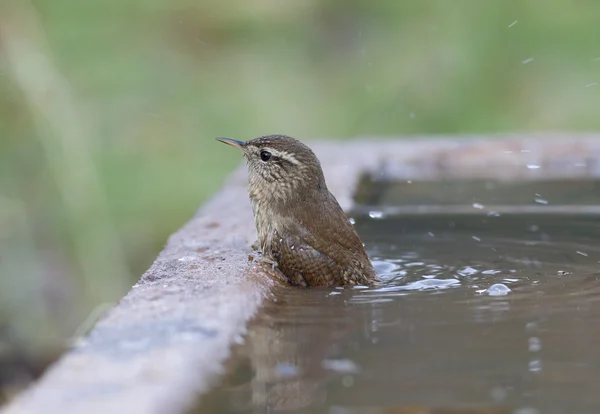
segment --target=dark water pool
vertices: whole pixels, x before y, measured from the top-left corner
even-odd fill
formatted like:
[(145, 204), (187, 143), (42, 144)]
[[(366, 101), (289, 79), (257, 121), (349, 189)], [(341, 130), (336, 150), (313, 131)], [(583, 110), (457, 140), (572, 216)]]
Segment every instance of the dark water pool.
[(600, 413), (600, 215), (539, 214), (475, 214), (396, 215), (374, 214), (355, 215), (356, 225), (384, 282), (380, 287), (365, 289), (281, 289), (253, 322), (243, 344), (237, 346), (220, 383), (200, 401), (195, 413), (276, 413), (281, 412), (338, 414), (413, 413)]

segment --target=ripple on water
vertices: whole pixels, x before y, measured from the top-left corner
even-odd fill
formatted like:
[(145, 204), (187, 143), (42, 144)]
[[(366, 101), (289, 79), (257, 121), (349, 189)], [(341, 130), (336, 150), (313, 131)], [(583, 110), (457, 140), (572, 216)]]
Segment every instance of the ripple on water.
[(504, 296), (508, 294), (511, 290), (509, 287), (504, 284), (500, 283), (496, 283), (491, 286), (487, 289), (487, 294), (490, 296)]
[[(509, 216), (489, 217), (483, 216), (447, 217), (356, 217), (356, 224), (382, 282), (373, 287), (321, 289), (284, 289), (262, 310), (252, 324), (242, 352), (238, 353), (238, 369), (218, 390), (212, 393), (198, 412), (220, 413), (270, 412), (264, 407), (309, 414), (332, 414), (332, 407), (347, 406), (350, 413), (357, 408), (409, 402), (435, 405), (458, 402), (462, 404), (501, 403), (513, 412), (524, 412), (533, 405), (532, 412), (557, 412), (600, 413), (600, 398), (596, 398), (600, 367), (596, 342), (600, 334), (600, 249), (596, 243), (600, 230), (600, 220)], [(470, 238), (477, 233), (480, 243)]]

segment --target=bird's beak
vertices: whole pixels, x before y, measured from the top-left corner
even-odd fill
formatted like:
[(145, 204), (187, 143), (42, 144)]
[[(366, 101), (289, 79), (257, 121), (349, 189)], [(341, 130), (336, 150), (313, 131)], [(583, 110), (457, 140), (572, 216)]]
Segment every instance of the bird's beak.
[(244, 150), (245, 142), (223, 137), (217, 137), (216, 140), (231, 146), (239, 149), (243, 151)]

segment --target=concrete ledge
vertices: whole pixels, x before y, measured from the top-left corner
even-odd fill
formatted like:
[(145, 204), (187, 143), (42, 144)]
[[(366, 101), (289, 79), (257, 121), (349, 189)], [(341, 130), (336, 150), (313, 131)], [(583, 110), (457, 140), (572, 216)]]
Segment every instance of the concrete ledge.
[[(97, 325), (90, 334), (52, 366), (40, 380), (1, 411), (5, 414), (52, 412), (69, 413), (183, 413), (199, 394), (207, 391), (229, 354), (230, 346), (244, 335), (247, 322), (260, 308), (262, 302), (277, 282), (268, 272), (249, 261), (250, 245), (255, 239), (254, 223), (247, 196), (245, 167), (240, 167), (217, 195), (200, 210), (192, 220), (170, 238), (164, 250), (138, 283)], [(346, 210), (353, 207), (353, 193), (362, 174), (369, 173), (380, 179), (492, 178), (502, 180), (519, 180), (563, 178), (591, 178), (600, 176), (600, 135), (539, 135), (480, 140), (475, 137), (460, 139), (424, 139), (405, 141), (383, 141), (335, 142), (311, 144), (322, 162), (329, 187)]]
[(203, 207), (192, 220), (170, 238), (164, 250), (149, 270), (116, 307), (109, 312), (90, 334), (47, 371), (37, 384), (17, 398), (3, 413), (38, 413), (42, 412), (79, 413), (175, 413), (184, 411), (198, 393), (208, 389), (212, 377), (220, 372), (222, 363), (228, 357), (230, 344), (242, 337), (247, 320), (255, 313), (274, 281), (263, 275), (256, 277), (255, 269), (248, 260), (249, 248), (255, 237), (253, 219), (246, 193), (245, 176), (241, 171), (231, 179), (220, 193)]

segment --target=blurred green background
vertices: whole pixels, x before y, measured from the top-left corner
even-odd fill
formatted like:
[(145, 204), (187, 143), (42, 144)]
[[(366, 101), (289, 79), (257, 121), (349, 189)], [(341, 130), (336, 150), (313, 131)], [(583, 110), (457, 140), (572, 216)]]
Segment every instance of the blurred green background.
[(104, 305), (117, 301), (149, 266), (165, 242), (223, 182), (242, 157), (213, 140), (216, 135), (247, 139), (270, 133), (285, 133), (301, 139), (409, 136), (419, 134), (489, 133), (515, 131), (592, 131), (600, 129), (600, 2), (593, 0), (565, 2), (546, 0), (387, 0), (371, 1), (345, 0), (4, 0), (0, 6), (0, 360), (12, 357), (14, 348), (27, 355), (36, 355), (61, 346)]

